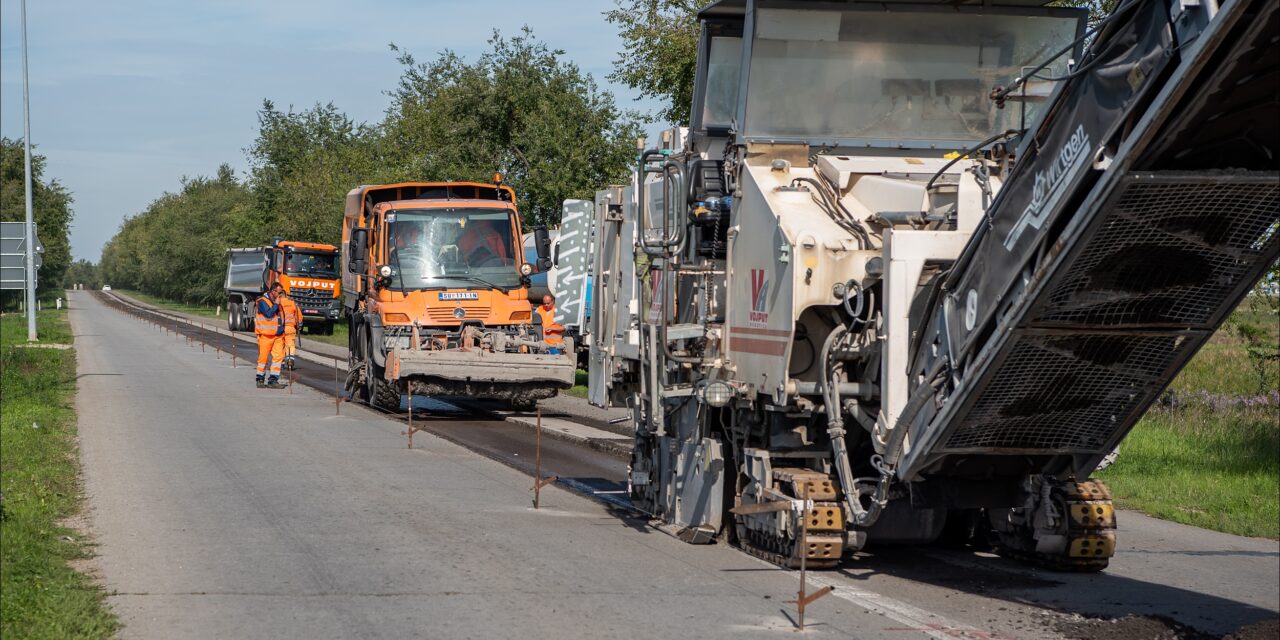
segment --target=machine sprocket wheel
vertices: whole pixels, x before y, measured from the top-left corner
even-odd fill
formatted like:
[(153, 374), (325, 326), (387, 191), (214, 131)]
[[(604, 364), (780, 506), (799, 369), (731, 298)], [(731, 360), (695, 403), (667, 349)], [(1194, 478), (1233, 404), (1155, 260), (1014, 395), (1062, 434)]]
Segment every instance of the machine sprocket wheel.
[(1059, 533), (1065, 536), (1066, 542), (1061, 549), (1054, 552), (1038, 551), (1035, 531), (998, 532), (996, 550), (1000, 555), (1059, 571), (1082, 572), (1097, 572), (1106, 568), (1116, 549), (1116, 519), (1109, 486), (1099, 480), (1055, 482), (1049, 497), (1062, 513), (1063, 524)]

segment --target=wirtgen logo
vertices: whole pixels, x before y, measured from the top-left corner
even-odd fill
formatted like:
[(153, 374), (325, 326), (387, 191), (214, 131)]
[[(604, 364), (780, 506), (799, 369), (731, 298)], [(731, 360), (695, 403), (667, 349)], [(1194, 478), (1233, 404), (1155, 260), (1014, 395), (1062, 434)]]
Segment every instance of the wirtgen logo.
[(751, 324), (768, 324), (767, 302), (768, 284), (764, 269), (752, 269), (750, 274), (751, 280), (751, 297), (752, 307), (748, 319)]
[(1074, 171), (1081, 162), (1089, 157), (1085, 152), (1090, 146), (1089, 138), (1082, 124), (1076, 130), (1059, 151), (1053, 163), (1035, 176), (1032, 197), (1004, 242), (1005, 249), (1011, 251), (1024, 231), (1029, 227), (1040, 229), (1054, 201), (1058, 196), (1058, 189)]

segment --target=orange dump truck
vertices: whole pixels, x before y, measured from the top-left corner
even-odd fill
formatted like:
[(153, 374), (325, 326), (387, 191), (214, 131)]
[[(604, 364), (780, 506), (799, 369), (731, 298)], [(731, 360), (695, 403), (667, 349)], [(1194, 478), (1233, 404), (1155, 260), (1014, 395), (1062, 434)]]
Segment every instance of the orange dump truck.
[(544, 254), (535, 263), (524, 261), (514, 190), (499, 184), (417, 182), (359, 187), (348, 192), (344, 216), (342, 265), (343, 309), (350, 322), (350, 386), (372, 405), (398, 409), (401, 394), (504, 400), (524, 410), (572, 385), (575, 371), (572, 345), (547, 345), (528, 298), (529, 277), (537, 268), (550, 266)]
[(229, 249), (227, 276), (224, 289), (227, 298), (228, 328), (233, 331), (251, 331), (254, 317), (253, 303), (275, 282), (280, 281), (286, 294), (296, 302), (303, 316), (305, 328), (324, 335), (332, 334), (334, 324), (341, 315), (340, 293), (341, 287), (337, 269), (338, 251), (334, 245), (274, 239), (271, 246)]

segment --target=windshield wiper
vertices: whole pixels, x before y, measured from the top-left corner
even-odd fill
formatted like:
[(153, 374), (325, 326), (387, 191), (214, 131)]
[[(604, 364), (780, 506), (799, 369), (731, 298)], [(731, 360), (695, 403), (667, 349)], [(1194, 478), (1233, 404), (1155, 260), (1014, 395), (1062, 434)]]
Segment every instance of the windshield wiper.
[(475, 276), (463, 275), (443, 275), (441, 276), (432, 276), (428, 279), (450, 279), (463, 280), (477, 283), (486, 287), (506, 291), (510, 289), (510, 287), (504, 287)]

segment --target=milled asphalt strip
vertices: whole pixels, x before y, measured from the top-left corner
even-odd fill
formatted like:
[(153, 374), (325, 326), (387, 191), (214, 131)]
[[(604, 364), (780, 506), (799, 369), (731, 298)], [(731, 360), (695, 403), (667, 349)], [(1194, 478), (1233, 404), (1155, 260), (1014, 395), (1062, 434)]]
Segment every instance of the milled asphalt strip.
[[(543, 432), (545, 436), (583, 445), (614, 456), (630, 458), (631, 440), (615, 433), (561, 418), (543, 417)], [(221, 328), (218, 324), (205, 324), (178, 313), (154, 307), (115, 292), (103, 292), (123, 304), (147, 312), (153, 313), (199, 329), (235, 339), (248, 344), (256, 344), (255, 338)], [(536, 417), (503, 411), (496, 411), (467, 403), (467, 408), (487, 413), (513, 423), (533, 428), (537, 426)], [(327, 354), (310, 351), (305, 343), (298, 348), (298, 358), (323, 366), (335, 368), (344, 373), (340, 366), (334, 367), (343, 360)]]

